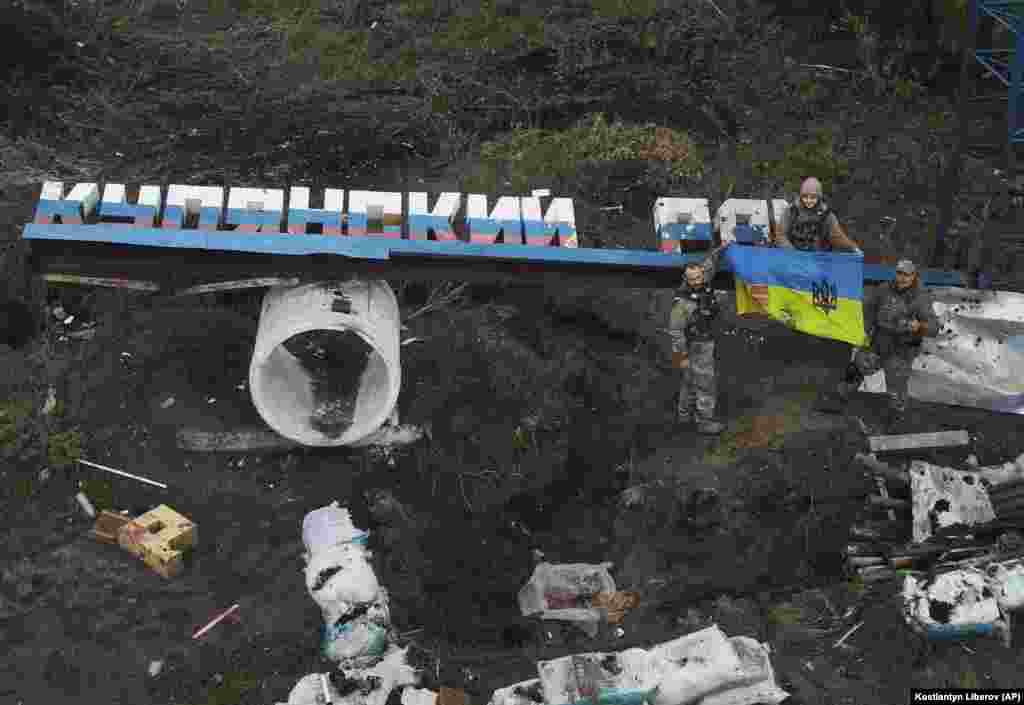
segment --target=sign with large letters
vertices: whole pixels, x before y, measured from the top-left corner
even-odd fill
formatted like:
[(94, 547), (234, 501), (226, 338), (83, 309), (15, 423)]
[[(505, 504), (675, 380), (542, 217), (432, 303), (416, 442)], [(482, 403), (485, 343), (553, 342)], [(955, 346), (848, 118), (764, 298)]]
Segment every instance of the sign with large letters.
[[(365, 262), (385, 262), (398, 255), (425, 260), (518, 262), (534, 271), (623, 271), (675, 276), (686, 262), (702, 257), (717, 230), (722, 240), (756, 247), (767, 243), (768, 201), (753, 199), (728, 199), (717, 208), (713, 220), (708, 198), (658, 197), (652, 209), (653, 235), (649, 249), (589, 248), (577, 228), (575, 205), (571, 198), (551, 197), (546, 189), (519, 196), (499, 196), (492, 204), (485, 194), (402, 192), (328, 188), (315, 192), (301, 185), (285, 189), (172, 184), (167, 186), (143, 185), (131, 191), (123, 184), (89, 182), (70, 185), (54, 181), (43, 184), (32, 222), (24, 227), (25, 240), (141, 247), (155, 260), (163, 251), (202, 250), (239, 255), (338, 255)], [(964, 282), (958, 273), (926, 270), (921, 274), (927, 284), (959, 286)], [(890, 266), (864, 264), (864, 279), (887, 280), (894, 276)], [(787, 213), (786, 200), (771, 201), (775, 221), (784, 225)], [(824, 309), (831, 305), (832, 294), (823, 288), (817, 300)]]

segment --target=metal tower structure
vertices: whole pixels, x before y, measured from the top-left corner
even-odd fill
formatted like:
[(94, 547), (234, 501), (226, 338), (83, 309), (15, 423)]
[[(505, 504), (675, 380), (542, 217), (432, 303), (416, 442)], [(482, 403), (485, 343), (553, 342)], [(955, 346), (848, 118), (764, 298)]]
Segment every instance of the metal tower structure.
[[(967, 0), (967, 24), (962, 52), (958, 101), (958, 143), (946, 169), (939, 190), (939, 210), (933, 264), (940, 266), (944, 262), (947, 248), (946, 234), (953, 219), (953, 201), (959, 189), (963, 155), (969, 136), (967, 109), (970, 90), (970, 65), (976, 62), (1008, 88), (1007, 127), (1005, 157), (1008, 185), (1017, 179), (1016, 145), (1024, 143), (1024, 106), (1021, 101), (1024, 78), (1024, 0)], [(977, 46), (979, 25), (983, 17), (999, 23), (1010, 31), (1014, 47), (1007, 49)], [(989, 275), (983, 272), (992, 265), (978, 261), (972, 267), (971, 277), (977, 279), (976, 284), (979, 288), (988, 288)], [(985, 248), (986, 244), (980, 239), (970, 246), (976, 254)]]
[(1009, 30), (1014, 41), (1014, 49), (976, 48), (974, 52), (975, 59), (1008, 88), (1007, 135), (1011, 151), (1013, 144), (1024, 143), (1024, 109), (1020, 102), (1024, 77), (1024, 0), (968, 0), (968, 31), (972, 37), (976, 36), (979, 20), (982, 14), (989, 16)]

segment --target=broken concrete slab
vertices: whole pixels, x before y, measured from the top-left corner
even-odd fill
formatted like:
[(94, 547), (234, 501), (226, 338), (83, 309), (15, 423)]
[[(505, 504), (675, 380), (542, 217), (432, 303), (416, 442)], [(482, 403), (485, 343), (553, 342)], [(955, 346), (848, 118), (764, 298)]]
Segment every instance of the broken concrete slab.
[(939, 529), (960, 524), (965, 525), (983, 524), (994, 520), (996, 516), (987, 492), (978, 474), (938, 466), (919, 460), (911, 462), (910, 472), (913, 503), (913, 541), (919, 543), (925, 541)]
[(269, 429), (250, 428), (233, 431), (204, 431), (196, 429), (181, 429), (177, 434), (177, 445), (183, 450), (193, 452), (221, 452), (230, 453), (284, 451), (298, 448), (299, 444), (284, 437)]
[(957, 431), (949, 431), (913, 434), (909, 434), (869, 437), (870, 448), (873, 453), (946, 447), (964, 446), (970, 444), (970, 437), (966, 429)]

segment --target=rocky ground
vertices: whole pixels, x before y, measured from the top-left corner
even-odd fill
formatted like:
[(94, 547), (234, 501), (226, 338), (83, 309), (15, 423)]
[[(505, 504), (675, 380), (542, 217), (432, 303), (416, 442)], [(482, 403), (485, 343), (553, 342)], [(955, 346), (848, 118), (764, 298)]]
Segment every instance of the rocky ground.
[[(770, 642), (780, 682), (797, 703), (899, 703), (911, 686), (1020, 686), (1020, 652), (986, 640), (922, 651), (904, 627), (893, 583), (869, 588), (845, 579), (841, 565), (847, 530), (873, 485), (849, 461), (867, 442), (856, 417), (876, 431), (880, 400), (862, 397), (845, 417), (814, 413), (809, 401), (839, 371), (849, 352), (837, 343), (799, 336), (771, 323), (726, 317), (720, 328), (721, 409), (730, 429), (717, 441), (672, 427), (674, 381), (663, 331), (670, 291), (605, 291), (573, 281), (563, 289), (476, 286), (423, 313), (423, 305), (452, 289), (395, 281), (409, 338), (423, 339), (404, 348), (400, 420), (430, 428), (427, 440), (389, 456), (369, 451), (317, 450), (231, 456), (181, 452), (174, 440), (180, 427), (230, 428), (259, 421), (245, 386), (256, 322), (255, 298), (153, 305), (144, 295), (61, 293), (69, 311), (98, 324), (93, 339), (63, 339), (53, 329), (23, 350), (0, 345), (5, 420), (17, 415), (17, 400), (31, 400), (21, 421), (0, 427), (3, 501), (0, 588), (0, 702), (263, 703), (282, 701), (300, 676), (327, 668), (318, 653), (320, 615), (302, 583), (301, 517), (334, 498), (351, 506), (358, 525), (368, 527), (381, 581), (391, 592), (395, 625), (434, 667), (427, 684), (464, 687), (479, 704), (495, 689), (533, 676), (536, 660), (572, 652), (653, 644), (710, 623)], [(15, 81), (0, 144), (0, 219), (12, 239), (3, 250), (8, 295), (28, 295), (16, 239), (44, 178), (211, 182), (419, 185), (428, 190), (457, 190), (476, 165), (475, 145), (528, 118), (558, 127), (574, 114), (603, 108), (631, 121), (655, 120), (691, 131), (703, 146), (707, 167), (698, 180), (672, 187), (692, 194), (757, 194), (784, 181), (779, 159), (812, 128), (837, 130), (835, 200), (851, 233), (873, 257), (928, 253), (935, 164), (952, 132), (942, 120), (943, 81), (903, 101), (853, 85), (841, 72), (801, 68), (803, 63), (839, 64), (849, 38), (808, 44), (800, 17), (779, 17), (767, 6), (721, 5), (743, 32), (740, 43), (721, 40), (709, 7), (673, 19), (693, 55), (612, 44), (603, 61), (580, 62), (563, 96), (540, 86), (550, 69), (542, 52), (524, 48), (424, 59), (417, 80), (396, 83), (328, 81), (278, 57), (280, 42), (262, 19), (160, 16), (154, 11), (106, 33), (127, 10), (107, 5), (107, 24), (81, 25), (82, 44), (56, 46), (39, 82)], [(613, 562), (616, 581), (644, 597), (622, 627), (591, 640), (571, 629), (537, 628), (519, 617), (515, 595), (532, 571), (535, 549), (553, 562)], [(140, 511), (165, 502), (198, 523), (199, 545), (181, 577), (167, 581), (87, 534), (91, 524), (72, 498), (82, 482), (97, 507)], [(558, 190), (577, 199), (582, 242), (650, 248), (649, 208), (665, 184), (631, 164), (588, 168)], [(1016, 417), (917, 404), (904, 424), (906, 431), (967, 428), (974, 447), (933, 458), (956, 463), (971, 451), (986, 465), (1024, 452)], [(386, 40), (398, 41), (409, 26), (377, 4), (358, 4), (338, 22), (379, 22)], [(165, 491), (68, 464), (77, 455), (167, 483)], [(958, 238), (977, 234), (986, 197), (966, 194), (958, 202)], [(967, 159), (968, 181), (976, 191), (999, 186), (990, 152)], [(241, 622), (221, 624), (197, 643), (190, 634), (214, 614), (237, 601)], [(514, 85), (547, 96), (528, 109), (497, 97)], [(34, 413), (52, 384), (59, 405), (52, 417)], [(989, 205), (989, 220), (1015, 218), (1013, 204)], [(839, 649), (833, 642), (860, 620), (864, 626)], [(977, 123), (998, 130), (993, 113), (979, 109)], [(488, 114), (473, 108), (479, 97), (497, 106)], [(437, 95), (449, 95), (448, 112), (435, 112)], [(166, 663), (158, 677), (146, 672), (155, 659)], [(597, 209), (621, 202), (621, 216)], [(760, 174), (742, 159), (768, 164)]]

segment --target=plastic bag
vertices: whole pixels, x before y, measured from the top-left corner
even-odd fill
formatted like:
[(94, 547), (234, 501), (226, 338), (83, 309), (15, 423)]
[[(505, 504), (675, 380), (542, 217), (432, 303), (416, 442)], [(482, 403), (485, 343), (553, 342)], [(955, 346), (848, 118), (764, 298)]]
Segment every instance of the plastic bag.
[[(416, 684), (417, 678), (416, 672), (406, 661), (407, 649), (393, 648), (373, 667), (358, 669), (346, 669), (344, 673), (347, 678), (358, 680), (377, 679), (374, 688), (367, 690), (359, 689), (342, 696), (328, 678), (327, 690), (334, 705), (384, 705), (392, 691)], [(320, 674), (311, 674), (302, 678), (293, 688), (288, 699), (288, 705), (324, 705), (323, 690)]]
[(768, 647), (749, 637), (731, 637), (729, 641), (738, 657), (741, 665), (742, 679), (751, 683), (707, 695), (700, 701), (700, 705), (750, 705), (754, 703), (762, 705), (778, 705), (787, 699), (790, 695), (776, 684), (774, 670), (771, 664)]
[(384, 654), (388, 646), (390, 618), (387, 593), (380, 585), (369, 560), (371, 555), (361, 543), (367, 534), (353, 526), (347, 510), (338, 508), (336, 502), (307, 516), (304, 526), (304, 541), (310, 550), (306, 557), (305, 580), (308, 593), (320, 608), (324, 622), (321, 634), (321, 647), (324, 657), (335, 661), (372, 660)]
[(360, 530), (353, 525), (348, 509), (339, 507), (339, 503), (335, 501), (330, 504), (310, 512), (304, 517), (302, 528), (303, 541), (307, 553), (307, 557), (318, 551), (335, 546), (348, 543), (353, 543), (364, 546), (368, 540), (369, 532)]
[(702, 698), (715, 692), (755, 682), (744, 669), (735, 650), (723, 632), (716, 625), (657, 646), (650, 650), (651, 668), (660, 675), (659, 686), (653, 705), (683, 705), (696, 702)]
[[(570, 656), (538, 663), (538, 672), (545, 702), (549, 705), (564, 705), (568, 703), (591, 703), (597, 705), (685, 705), (698, 702), (702, 705), (752, 705), (759, 703), (777, 705), (789, 696), (777, 686), (766, 647), (755, 640), (745, 637), (728, 638), (716, 625), (648, 649), (630, 649), (614, 654), (594, 653)], [(512, 699), (506, 692), (496, 691), (491, 705), (534, 705), (523, 699)]]
[(374, 659), (386, 651), (389, 639), (387, 626), (362, 618), (353, 622), (324, 626), (322, 630), (322, 639), (321, 646), (324, 657), (330, 660), (338, 662), (356, 659)]
[(544, 703), (544, 697), (540, 679), (530, 679), (494, 691), (488, 705), (540, 705)]
[(519, 590), (518, 599), (522, 615), (526, 616), (538, 614), (544, 619), (575, 622), (591, 636), (596, 635), (599, 623), (605, 618), (605, 610), (590, 607), (590, 600), (595, 595), (603, 592), (610, 593), (616, 591), (615, 583), (608, 570), (613, 564), (553, 564), (545, 562), (537, 565), (529, 581)]
[(407, 687), (403, 689), (401, 696), (401, 705), (436, 705), (438, 697), (438, 693), (427, 689), (422, 689)]
[(333, 623), (351, 611), (355, 605), (375, 602), (381, 592), (381, 587), (370, 563), (368, 553), (360, 547), (347, 544), (321, 550), (311, 556), (305, 570), (305, 580), (309, 595), (320, 607), (326, 621)]
[(606, 705), (639, 705), (651, 701), (657, 682), (649, 673), (647, 667), (647, 653), (641, 649), (631, 649), (618, 654), (592, 653), (573, 655), (538, 663), (538, 671), (545, 702), (549, 705), (560, 705), (570, 703), (588, 703)]

